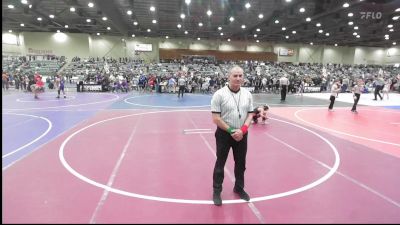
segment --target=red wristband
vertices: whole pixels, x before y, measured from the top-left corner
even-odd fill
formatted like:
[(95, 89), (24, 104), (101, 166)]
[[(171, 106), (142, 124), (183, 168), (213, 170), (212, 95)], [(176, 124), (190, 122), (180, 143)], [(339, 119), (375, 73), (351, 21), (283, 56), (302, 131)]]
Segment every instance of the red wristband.
[(244, 125), (239, 129), (241, 129), (243, 134), (246, 134), (248, 130), (248, 126), (246, 124)]

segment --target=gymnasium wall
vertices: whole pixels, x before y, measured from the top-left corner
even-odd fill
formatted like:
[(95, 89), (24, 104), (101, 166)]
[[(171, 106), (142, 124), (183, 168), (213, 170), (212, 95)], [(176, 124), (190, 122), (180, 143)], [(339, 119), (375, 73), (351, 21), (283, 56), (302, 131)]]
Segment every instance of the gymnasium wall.
[[(178, 49), (201, 50), (211, 50), (227, 52), (240, 51), (254, 52), (261, 53), (272, 52), (277, 55), (277, 61), (284, 62), (334, 63), (351, 64), (394, 64), (400, 62), (400, 47), (387, 48), (331, 46), (317, 45), (311, 45), (284, 43), (275, 43), (269, 42), (257, 43), (253, 41), (246, 42), (234, 41), (210, 40), (150, 38), (138, 37), (134, 38), (102, 35), (100, 36), (85, 34), (69, 33), (59, 34), (47, 32), (22, 32), (20, 33), (3, 33), (2, 50), (2, 54), (13, 55), (22, 55), (42, 53), (44, 52), (56, 55), (63, 55), (70, 59), (75, 56), (84, 57), (131, 57), (143, 59), (147, 62), (158, 62), (160, 57), (159, 53), (159, 49)], [(153, 47), (151, 52), (145, 52), (135, 55), (134, 46), (138, 43), (152, 44)], [(4, 38), (4, 34), (15, 35), (16, 43), (10, 44), (5, 43)], [(289, 56), (280, 56), (279, 51), (283, 49), (289, 49), (293, 50), (293, 55)], [(63, 36), (61, 40), (55, 36)]]

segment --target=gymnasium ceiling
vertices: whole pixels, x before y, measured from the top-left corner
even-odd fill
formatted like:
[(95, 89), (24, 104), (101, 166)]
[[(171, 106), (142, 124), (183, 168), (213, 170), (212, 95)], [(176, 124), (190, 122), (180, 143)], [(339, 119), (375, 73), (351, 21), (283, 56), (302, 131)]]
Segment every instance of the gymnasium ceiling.
[[(388, 47), (400, 44), (400, 11), (400, 0), (229, 0), (191, 0), (189, 5), (183, 0), (3, 0), (2, 11), (2, 22), (3, 32), (53, 32), (88, 33), (94, 35), (117, 35), (127, 37), (135, 36), (180, 38), (216, 40), (237, 40), (253, 42), (282, 42), (308, 44), (312, 41), (314, 45), (321, 44), (347, 46), (365, 46)], [(207, 16), (207, 10), (211, 10), (211, 16)], [(71, 12), (70, 7), (75, 7), (75, 12)], [(185, 14), (185, 19), (181, 18), (181, 13)], [(89, 2), (93, 3), (93, 7), (88, 6)], [(246, 3), (250, 3), (250, 7), (246, 8)], [(300, 8), (304, 8), (304, 12), (299, 12)], [(308, 16), (312, 21), (305, 21)], [(149, 10), (154, 5), (154, 11)], [(230, 16), (235, 19), (230, 22)], [(385, 40), (385, 34), (390, 36)], [(353, 13), (352, 18), (347, 15)], [(359, 37), (353, 35), (355, 31)], [(344, 8), (345, 3), (350, 5)], [(366, 13), (363, 19), (362, 12)], [(37, 17), (43, 18), (40, 22)], [(199, 23), (204, 24), (200, 28)], [(156, 19), (156, 23), (151, 22)], [(353, 24), (349, 25), (350, 20)], [(317, 27), (318, 22), (321, 26)]]

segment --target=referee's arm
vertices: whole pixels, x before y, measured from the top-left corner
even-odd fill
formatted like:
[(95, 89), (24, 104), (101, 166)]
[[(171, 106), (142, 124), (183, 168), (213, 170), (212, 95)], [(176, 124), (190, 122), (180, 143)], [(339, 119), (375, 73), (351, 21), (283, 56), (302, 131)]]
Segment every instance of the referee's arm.
[(214, 124), (215, 124), (221, 129), (227, 131), (229, 127), (229, 125), (222, 120), (220, 112), (212, 112), (212, 117)]
[(255, 116), (255, 111), (251, 111), (253, 112), (248, 112), (247, 117), (244, 124), (245, 125), (249, 127), (253, 118), (254, 114)]

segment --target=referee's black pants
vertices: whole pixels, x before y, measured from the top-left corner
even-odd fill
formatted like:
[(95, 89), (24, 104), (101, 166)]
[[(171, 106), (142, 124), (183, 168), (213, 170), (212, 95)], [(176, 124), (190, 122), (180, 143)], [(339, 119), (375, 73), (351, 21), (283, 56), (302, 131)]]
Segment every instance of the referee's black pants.
[(215, 133), (216, 141), (216, 154), (217, 158), (214, 169), (213, 174), (213, 188), (214, 192), (219, 193), (222, 191), (222, 185), (224, 178), (224, 168), (229, 152), (229, 151), (232, 146), (235, 165), (234, 169), (235, 179), (235, 184), (234, 188), (239, 191), (243, 190), (244, 186), (244, 174), (246, 167), (247, 141), (248, 134), (245, 134), (242, 140), (238, 142), (233, 139), (229, 133), (219, 128), (218, 127)]
[(285, 101), (287, 92), (287, 85), (282, 85), (281, 88), (281, 101)]
[(360, 94), (359, 93), (355, 93), (354, 96), (357, 98), (354, 99), (354, 103), (352, 108), (351, 111), (356, 111), (356, 109), (358, 102), (360, 98)]

